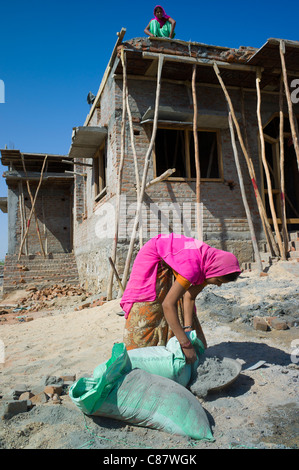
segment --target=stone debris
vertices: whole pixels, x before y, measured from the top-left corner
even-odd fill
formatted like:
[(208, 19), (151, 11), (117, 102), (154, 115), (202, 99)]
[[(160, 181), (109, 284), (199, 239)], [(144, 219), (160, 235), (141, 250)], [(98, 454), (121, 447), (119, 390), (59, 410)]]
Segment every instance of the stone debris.
[(78, 302), (78, 307), (74, 307), (74, 311), (101, 306), (106, 302), (106, 296), (100, 296), (87, 301), (87, 299), (95, 296), (79, 285), (75, 286), (66, 284), (54, 284), (53, 286), (49, 287), (40, 288), (33, 286), (26, 289), (27, 295), (19, 299), (17, 303), (0, 307), (0, 323), (6, 321), (5, 315), (13, 313), (19, 314), (14, 318), (19, 322), (29, 322), (33, 320), (33, 317), (26, 314), (29, 312), (39, 312), (43, 310), (52, 310), (57, 306), (57, 302), (59, 299), (73, 297), (79, 297)]
[(0, 418), (3, 420), (8, 420), (17, 414), (29, 411), (35, 406), (38, 406), (48, 404), (61, 404), (62, 402), (61, 396), (68, 394), (68, 390), (71, 385), (76, 379), (76, 374), (68, 374), (60, 377), (52, 376), (46, 376), (41, 380), (41, 384), (31, 388), (24, 384), (20, 384), (15, 387), (8, 396), (0, 397)]

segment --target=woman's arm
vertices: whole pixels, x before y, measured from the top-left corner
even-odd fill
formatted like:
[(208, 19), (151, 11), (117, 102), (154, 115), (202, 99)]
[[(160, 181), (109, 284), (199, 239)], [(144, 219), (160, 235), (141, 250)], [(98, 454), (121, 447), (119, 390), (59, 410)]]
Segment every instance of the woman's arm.
[(197, 329), (193, 323), (193, 318), (195, 306), (195, 300), (197, 296), (202, 290), (206, 286), (205, 282), (204, 284), (197, 286), (193, 286), (187, 290), (183, 298), (184, 318), (184, 326), (190, 326), (191, 328), (185, 330), (185, 332), (190, 331), (195, 328), (199, 338), (203, 343), (204, 347), (207, 348), (207, 344), (206, 339), (200, 324), (198, 320)]
[(149, 27), (150, 29), (150, 22), (144, 30), (145, 34), (149, 35), (149, 36), (153, 37), (155, 36), (151, 33)]
[(178, 340), (186, 357), (187, 362), (191, 363), (195, 362), (197, 357), (195, 351), (190, 342), (179, 321), (177, 310), (177, 301), (184, 295), (186, 291), (184, 287), (177, 281), (175, 281), (172, 286), (165, 298), (162, 304), (163, 309), (165, 318), (169, 326)]
[(174, 33), (174, 30), (176, 25), (176, 21), (170, 17), (169, 16), (168, 20), (171, 24), (171, 29), (170, 36), (168, 37), (172, 38)]
[(193, 316), (195, 304), (195, 300), (198, 294), (202, 291), (206, 284), (203, 284), (199, 285), (191, 286), (185, 294), (183, 299), (184, 311), (184, 322), (185, 326), (192, 326)]

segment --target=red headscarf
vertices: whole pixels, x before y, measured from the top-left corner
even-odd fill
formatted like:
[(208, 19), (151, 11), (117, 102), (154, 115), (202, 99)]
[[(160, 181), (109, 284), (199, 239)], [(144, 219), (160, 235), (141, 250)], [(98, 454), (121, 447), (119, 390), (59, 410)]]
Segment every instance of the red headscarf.
[[(155, 15), (154, 19), (158, 21), (160, 25), (160, 27), (163, 27), (166, 22), (170, 17), (170, 16), (166, 14), (164, 8), (162, 6), (158, 5), (156, 5), (154, 9), (154, 15)], [(163, 15), (162, 19), (157, 18), (155, 14), (155, 12), (157, 8), (161, 8)]]

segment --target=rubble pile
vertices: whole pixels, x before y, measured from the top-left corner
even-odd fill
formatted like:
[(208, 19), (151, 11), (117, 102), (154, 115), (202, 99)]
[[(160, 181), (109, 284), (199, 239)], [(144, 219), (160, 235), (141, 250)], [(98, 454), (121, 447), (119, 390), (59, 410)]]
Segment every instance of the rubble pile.
[(35, 406), (49, 403), (54, 404), (61, 404), (64, 397), (68, 395), (69, 388), (76, 379), (76, 374), (68, 374), (60, 377), (52, 376), (47, 376), (43, 377), (40, 384), (30, 387), (24, 384), (20, 384), (15, 386), (8, 395), (0, 396), (0, 416), (2, 420), (7, 420), (20, 413), (30, 411)]
[(33, 313), (47, 310), (50, 311), (60, 306), (58, 300), (64, 300), (68, 303), (67, 299), (73, 297), (73, 301), (70, 305), (75, 311), (101, 306), (106, 302), (106, 297), (102, 296), (98, 297), (87, 291), (84, 287), (64, 284), (54, 284), (53, 286), (40, 288), (33, 286), (25, 290), (28, 294), (18, 300), (18, 302), (10, 305), (0, 306), (0, 322), (6, 322), (6, 314), (16, 314), (15, 319), (19, 322), (27, 322), (33, 320), (33, 317), (27, 316), (28, 312)]

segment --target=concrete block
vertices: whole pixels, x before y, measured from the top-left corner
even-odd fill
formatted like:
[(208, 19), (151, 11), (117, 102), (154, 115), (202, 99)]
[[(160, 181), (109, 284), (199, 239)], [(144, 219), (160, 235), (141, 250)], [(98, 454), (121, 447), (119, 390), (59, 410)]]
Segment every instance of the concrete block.
[(1, 413), (1, 420), (10, 419), (14, 416), (20, 413), (27, 412), (28, 408), (28, 404), (27, 400), (11, 400), (4, 402), (3, 407)]

